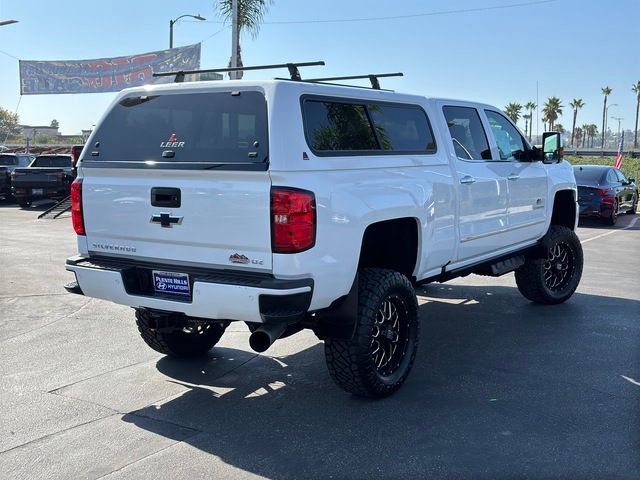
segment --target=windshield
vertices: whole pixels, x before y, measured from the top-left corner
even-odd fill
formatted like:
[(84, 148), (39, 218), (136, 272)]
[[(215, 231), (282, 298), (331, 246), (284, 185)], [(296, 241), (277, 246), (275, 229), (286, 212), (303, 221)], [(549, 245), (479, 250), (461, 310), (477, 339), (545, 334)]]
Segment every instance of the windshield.
[(124, 98), (111, 110), (94, 135), (91, 146), (84, 151), (83, 159), (93, 161), (131, 161), (231, 163), (253, 163), (266, 162), (268, 151), (267, 115), (266, 102), (263, 94), (255, 91), (194, 93), (147, 96), (134, 95)]
[(0, 166), (11, 166), (18, 165), (18, 160), (16, 156), (12, 155), (0, 155)]
[(606, 171), (599, 169), (586, 168), (574, 167), (574, 173), (577, 183), (600, 183), (603, 176)]
[(38, 156), (34, 161), (31, 166), (34, 167), (71, 167), (71, 156)]

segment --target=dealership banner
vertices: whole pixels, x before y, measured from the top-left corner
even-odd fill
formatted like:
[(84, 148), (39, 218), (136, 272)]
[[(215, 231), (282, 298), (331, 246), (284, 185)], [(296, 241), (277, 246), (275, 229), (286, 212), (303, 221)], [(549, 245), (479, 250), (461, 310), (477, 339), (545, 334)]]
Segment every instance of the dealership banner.
[(173, 83), (174, 77), (152, 77), (153, 73), (181, 70), (192, 70), (199, 69), (201, 48), (200, 44), (129, 56), (88, 60), (58, 61), (33, 61), (19, 60), (21, 94), (60, 94), (83, 93), (98, 93), (119, 91), (126, 88), (152, 83)]

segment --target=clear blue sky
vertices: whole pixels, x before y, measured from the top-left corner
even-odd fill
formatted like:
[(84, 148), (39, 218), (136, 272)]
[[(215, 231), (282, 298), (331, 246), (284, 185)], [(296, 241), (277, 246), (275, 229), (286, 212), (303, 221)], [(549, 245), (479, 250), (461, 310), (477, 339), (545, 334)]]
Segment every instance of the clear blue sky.
[[(281, 21), (347, 19), (406, 15), (518, 4), (528, 0), (326, 0), (319, 2), (292, 0), (275, 0), (256, 39), (246, 34), (242, 40), (244, 65), (325, 59), (327, 66), (305, 71), (308, 75), (321, 76), (400, 71), (406, 73), (404, 78), (384, 80), (384, 86), (408, 93), (478, 100), (502, 107), (511, 100), (521, 103), (536, 99), (536, 80), (541, 104), (551, 95), (559, 96), (566, 107), (560, 121), (566, 128), (571, 128), (571, 113), (568, 103), (577, 96), (587, 103), (579, 113), (578, 124), (589, 123), (601, 124), (602, 106), (601, 86), (612, 87), (610, 116), (624, 117), (623, 128), (633, 129), (635, 98), (629, 87), (640, 78), (640, 0), (558, 0), (547, 3), (503, 9), (386, 20), (340, 23), (277, 24)], [(21, 23), (0, 27), (0, 75), (0, 106), (14, 111), (19, 99), (18, 61), (12, 56), (28, 60), (88, 59), (141, 53), (168, 48), (168, 21), (182, 14), (202, 14), (208, 22), (180, 21), (174, 28), (175, 46), (202, 42), (202, 68), (227, 65), (230, 51), (230, 29), (220, 24), (212, 0), (161, 1), (157, 0), (59, 1), (0, 0), (0, 19), (17, 19)], [(23, 96), (18, 112), (22, 124), (48, 124), (54, 118), (59, 120), (62, 133), (74, 134), (96, 122), (116, 93), (98, 94)], [(273, 77), (277, 72), (247, 73), (244, 78)], [(610, 127), (615, 130), (618, 124), (610, 119)]]

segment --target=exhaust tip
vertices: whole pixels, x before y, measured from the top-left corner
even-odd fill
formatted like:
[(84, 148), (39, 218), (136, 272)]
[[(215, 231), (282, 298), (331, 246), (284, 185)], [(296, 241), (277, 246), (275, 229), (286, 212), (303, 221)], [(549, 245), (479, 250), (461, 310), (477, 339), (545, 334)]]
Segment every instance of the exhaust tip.
[(269, 334), (261, 330), (257, 330), (251, 334), (249, 340), (250, 347), (256, 352), (261, 353), (265, 351), (270, 347), (273, 342)]

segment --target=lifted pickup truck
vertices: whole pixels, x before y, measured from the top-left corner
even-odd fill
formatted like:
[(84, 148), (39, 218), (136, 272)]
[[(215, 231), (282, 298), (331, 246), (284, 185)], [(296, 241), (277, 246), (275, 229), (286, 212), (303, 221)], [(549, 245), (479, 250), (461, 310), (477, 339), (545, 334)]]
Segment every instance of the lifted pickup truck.
[(40, 155), (35, 158), (29, 167), (16, 169), (12, 172), (12, 192), (21, 208), (28, 208), (34, 200), (45, 199), (59, 200), (68, 196), (70, 192), (70, 187), (75, 175), (71, 155)]
[(545, 152), (533, 148), (509, 118), (496, 108), (482, 103), (415, 96), (386, 91), (291, 80), (178, 83), (123, 90), (90, 137), (79, 162), (78, 178), (72, 185), (72, 218), (80, 255), (67, 259), (67, 267), (77, 279), (66, 290), (134, 307), (140, 335), (152, 349), (176, 357), (204, 354), (219, 341), (230, 321), (245, 321), (252, 333), (249, 342), (254, 351), (264, 351), (277, 339), (309, 327), (323, 340), (329, 373), (340, 387), (360, 396), (383, 397), (399, 389), (412, 368), (420, 335), (415, 285), (473, 274), (496, 276), (515, 271), (517, 286), (528, 300), (555, 305), (570, 298), (582, 274), (583, 254), (574, 230), (577, 222), (576, 187), (572, 167), (563, 160), (559, 133), (545, 134)]

